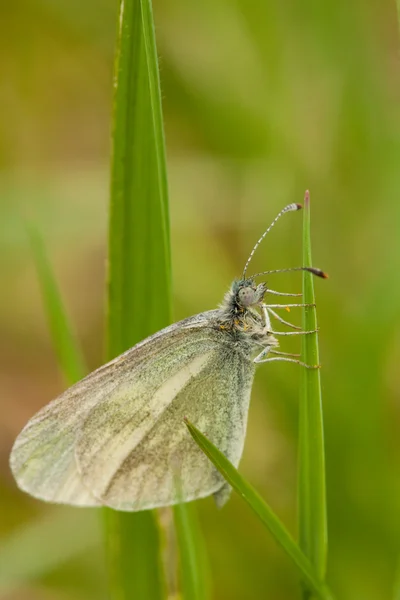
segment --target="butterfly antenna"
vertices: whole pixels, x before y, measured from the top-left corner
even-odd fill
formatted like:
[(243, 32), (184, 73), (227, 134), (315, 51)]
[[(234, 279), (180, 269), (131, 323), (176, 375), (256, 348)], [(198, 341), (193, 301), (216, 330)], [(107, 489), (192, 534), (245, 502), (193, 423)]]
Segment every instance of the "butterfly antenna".
[(300, 204), (292, 203), (283, 208), (269, 226), (259, 239), (252, 250), (246, 263), (243, 272), (242, 279), (245, 279), (246, 272), (251, 261), (258, 247), (263, 240), (275, 224), (280, 218), (284, 213), (300, 210), (303, 206)]
[(282, 269), (272, 270), (261, 272), (251, 276), (251, 278), (255, 278), (259, 276), (267, 275), (271, 274), (287, 272), (296, 271), (306, 271), (311, 273), (316, 276), (327, 279), (329, 275), (320, 269), (312, 267), (295, 267), (293, 268), (286, 268)]

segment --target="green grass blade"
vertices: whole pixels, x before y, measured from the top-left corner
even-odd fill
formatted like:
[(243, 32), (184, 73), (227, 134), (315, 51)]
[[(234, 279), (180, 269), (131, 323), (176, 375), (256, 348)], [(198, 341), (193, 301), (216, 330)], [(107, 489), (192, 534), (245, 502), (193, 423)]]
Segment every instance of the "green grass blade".
[(82, 378), (86, 372), (83, 357), (69, 322), (61, 297), (43, 241), (39, 233), (33, 225), (28, 225), (28, 232), (33, 255), (45, 308), (53, 343), (60, 367), (67, 382), (71, 384)]
[(174, 520), (179, 548), (180, 560), (180, 581), (183, 598), (187, 600), (205, 600), (210, 597), (210, 577), (206, 551), (199, 524), (197, 514), (195, 503), (181, 504), (174, 507)]
[[(170, 322), (171, 318), (171, 276), (167, 178), (159, 74), (151, 2), (147, 0), (127, 0), (121, 3), (120, 24), (116, 65), (110, 213), (109, 250), (108, 358), (112, 358)], [(158, 526), (153, 513), (124, 514), (107, 512), (106, 521), (112, 592), (114, 598), (151, 600), (164, 596), (161, 569)], [(186, 524), (178, 529), (186, 538), (179, 546), (194, 548), (195, 538), (191, 530), (189, 514), (185, 515), (186, 506), (178, 508), (177, 521)], [(187, 575), (193, 577), (193, 590), (200, 578), (196, 575), (195, 561), (191, 561), (192, 568)], [(186, 545), (191, 534), (191, 543)]]
[(138, 513), (122, 513), (108, 509), (104, 509), (107, 540), (107, 554), (109, 573), (110, 597), (114, 599), (123, 600), (133, 599), (146, 600), (160, 599), (165, 597), (164, 589), (165, 585), (160, 549), (161, 537), (156, 516), (153, 511), (146, 511)]
[(223, 454), (190, 422), (185, 422), (194, 440), (237, 493), (246, 501), (261, 521), (269, 530), (275, 539), (290, 557), (299, 570), (308, 587), (322, 600), (333, 600), (332, 594), (328, 588), (321, 580), (308, 559), (293, 539), (282, 523), (253, 487), (245, 480)]
[(138, 0), (125, 0), (121, 5), (119, 40), (116, 62), (113, 146), (111, 185), (109, 243), (109, 303), (108, 326), (108, 358), (116, 356), (137, 342), (169, 323), (171, 318), (171, 277), (167, 186), (164, 141), (162, 125), (157, 57), (154, 47), (153, 29), (149, 24), (152, 18), (149, 3)]
[[(323, 423), (320, 378), (320, 369), (303, 369), (300, 394), (299, 427), (299, 483), (298, 494), (299, 542), (302, 549), (309, 558), (321, 580), (325, 577), (327, 553), (327, 528)], [(309, 195), (307, 191), (305, 199), (303, 229), (303, 266), (311, 266), (310, 213)], [(310, 365), (319, 365), (318, 337), (316, 333), (302, 337), (302, 361)], [(313, 275), (307, 272), (303, 272), (303, 303), (315, 304)], [(302, 325), (304, 330), (317, 330), (317, 320), (315, 307), (303, 309), (303, 318)], [(306, 598), (310, 595), (305, 591)]]

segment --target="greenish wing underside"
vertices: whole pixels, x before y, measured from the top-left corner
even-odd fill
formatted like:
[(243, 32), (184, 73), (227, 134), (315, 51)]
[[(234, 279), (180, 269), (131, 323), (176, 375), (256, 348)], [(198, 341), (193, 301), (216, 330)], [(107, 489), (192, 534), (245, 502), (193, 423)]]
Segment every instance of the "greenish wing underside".
[(251, 386), (254, 373), (253, 364), (229, 344), (221, 343), (221, 333), (194, 318), (192, 326), (173, 326), (154, 336), (93, 373), (67, 391), (37, 414), (18, 437), (11, 456), (11, 466), (21, 488), (38, 497), (55, 502), (86, 505), (104, 505), (123, 510), (140, 510), (198, 498), (220, 491), (221, 500), (226, 499), (224, 480), (193, 441), (183, 421), (186, 416), (237, 466), (242, 454)]

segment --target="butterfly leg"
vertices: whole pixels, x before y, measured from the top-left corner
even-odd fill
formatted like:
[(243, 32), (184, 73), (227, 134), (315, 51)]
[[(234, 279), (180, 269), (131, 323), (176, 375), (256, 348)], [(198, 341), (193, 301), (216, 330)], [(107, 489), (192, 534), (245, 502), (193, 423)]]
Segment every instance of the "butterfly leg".
[(268, 294), (280, 296), (286, 296), (297, 297), (301, 297), (302, 295), (302, 293), (286, 293), (273, 290), (267, 288), (267, 292), (266, 293)]
[(302, 355), (295, 353), (288, 353), (274, 350), (270, 350), (270, 353), (276, 355), (299, 358)]
[(270, 308), (266, 307), (268, 312), (274, 316), (277, 320), (283, 324), (288, 326), (292, 328), (297, 330), (301, 330), (301, 327), (299, 327), (285, 320), (281, 317), (273, 310)]
[(314, 307), (317, 305), (314, 303), (294, 303), (296, 304), (290, 303), (292, 304), (271, 304), (265, 305), (269, 308), (280, 308), (287, 309), (299, 307)]
[(276, 335), (287, 336), (300, 335), (304, 335), (309, 334), (318, 333), (318, 329), (316, 330), (301, 331), (287, 332), (273, 331), (273, 334)]
[[(274, 335), (302, 335), (311, 333), (315, 333), (319, 330), (301, 331), (298, 327), (284, 320), (276, 313), (270, 309), (270, 306), (265, 304), (261, 304), (261, 308), (264, 319), (264, 326), (268, 332), (274, 333)], [(273, 330), (272, 327), (271, 321), (269, 316), (269, 312), (275, 316), (280, 322), (293, 328), (299, 329), (299, 331), (291, 332), (281, 332)]]
[(254, 363), (258, 364), (262, 364), (267, 362), (278, 361), (294, 363), (309, 369), (316, 369), (320, 368), (320, 365), (309, 365), (299, 360), (292, 358), (288, 358), (287, 356), (283, 356), (267, 357), (270, 352), (270, 347), (266, 347), (254, 360)]
[(265, 304), (261, 304), (261, 309), (264, 320), (264, 326), (268, 332), (273, 332), (271, 322), (268, 312), (267, 307)]

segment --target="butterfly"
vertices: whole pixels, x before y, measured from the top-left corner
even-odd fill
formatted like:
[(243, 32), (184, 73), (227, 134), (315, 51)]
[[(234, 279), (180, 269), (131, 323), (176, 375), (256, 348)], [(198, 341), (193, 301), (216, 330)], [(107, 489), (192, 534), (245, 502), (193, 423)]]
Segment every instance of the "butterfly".
[[(233, 282), (220, 307), (182, 320), (149, 337), (72, 386), (33, 416), (16, 439), (10, 457), (10, 466), (19, 488), (44, 501), (81, 506), (107, 506), (118, 510), (137, 511), (198, 499), (213, 494), (218, 506), (224, 505), (229, 496), (231, 488), (191, 438), (183, 420), (188, 419), (210, 439), (237, 468), (243, 451), (251, 391), (256, 365), (273, 361), (287, 361), (302, 364), (295, 356), (279, 352), (277, 336), (307, 334), (278, 315), (274, 308), (305, 306), (301, 304), (282, 305), (264, 303), (265, 295), (298, 296), (302, 294), (286, 294), (268, 289), (265, 283), (256, 283), (256, 277), (283, 271), (306, 270), (320, 277), (327, 277), (321, 270), (309, 267), (268, 271), (247, 277), (247, 268), (260, 243), (282, 215), (302, 207), (291, 203), (281, 211), (255, 245), (247, 261), (241, 278)], [(271, 315), (296, 331), (280, 332), (272, 330)]]

